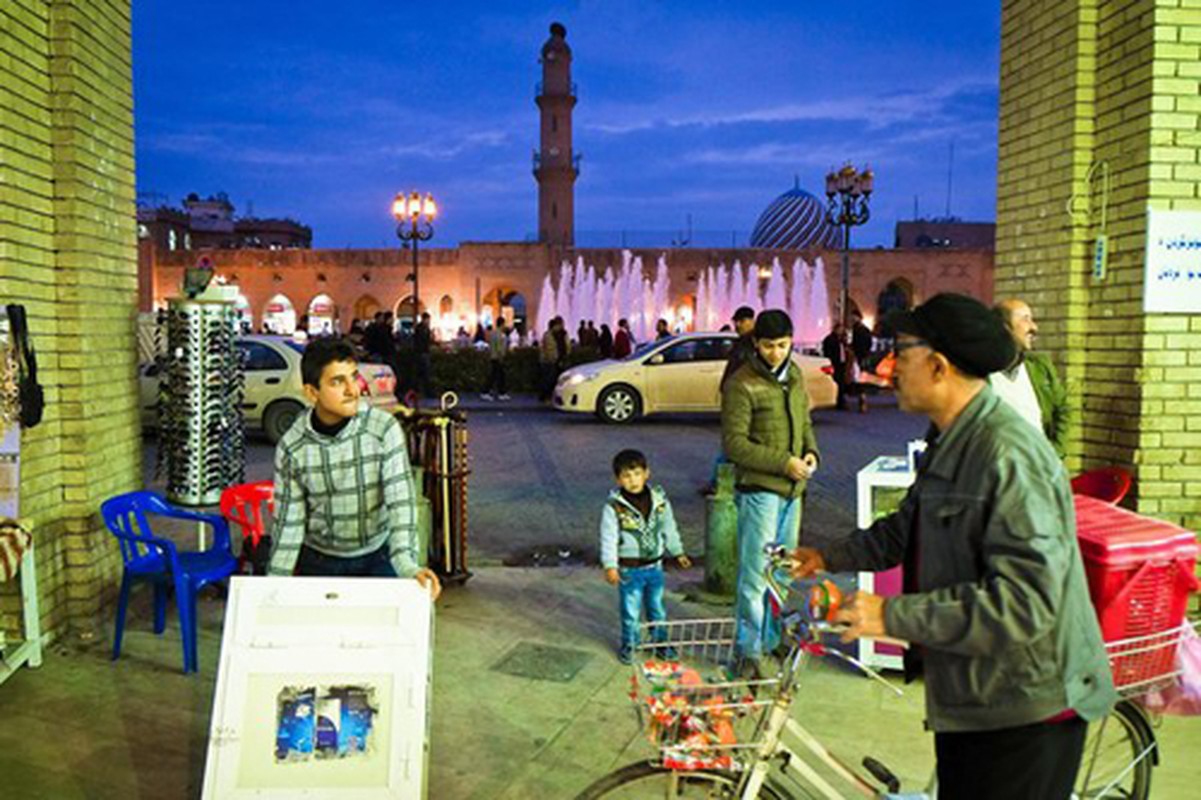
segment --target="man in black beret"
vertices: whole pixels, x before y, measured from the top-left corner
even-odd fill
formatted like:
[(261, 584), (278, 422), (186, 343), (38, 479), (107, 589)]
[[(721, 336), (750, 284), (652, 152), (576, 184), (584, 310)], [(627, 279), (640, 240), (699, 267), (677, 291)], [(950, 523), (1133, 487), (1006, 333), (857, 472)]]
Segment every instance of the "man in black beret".
[(755, 352), (723, 386), (721, 418), (724, 457), (735, 465), (739, 561), (736, 598), (738, 669), (749, 673), (762, 672), (758, 661), (778, 644), (778, 631), (772, 628), (764, 608), (766, 544), (777, 544), (793, 549), (798, 543), (803, 493), (818, 464), (818, 448), (810, 418), (808, 397), (802, 372), (791, 359), (793, 330), (791, 319), (781, 310), (766, 310), (756, 318), (753, 330)]
[(910, 642), (905, 658), (907, 676), (925, 672), (927, 725), (935, 733), (939, 798), (1065, 800), (1071, 796), (1089, 722), (1106, 717), (1115, 699), (1109, 665), (1088, 591), (1075, 533), (1074, 506), (1065, 469), (1048, 442), (988, 386), (987, 375), (1012, 363), (1016, 346), (1000, 319), (981, 303), (962, 295), (941, 294), (895, 319), (897, 364), (894, 381), (901, 409), (930, 418), (929, 445), (914, 482), (897, 511), (821, 550), (798, 548), (794, 575), (805, 578), (819, 571), (882, 571), (903, 563), (903, 594), (887, 598), (859, 591), (834, 618), (847, 626), (843, 640), (887, 635)]

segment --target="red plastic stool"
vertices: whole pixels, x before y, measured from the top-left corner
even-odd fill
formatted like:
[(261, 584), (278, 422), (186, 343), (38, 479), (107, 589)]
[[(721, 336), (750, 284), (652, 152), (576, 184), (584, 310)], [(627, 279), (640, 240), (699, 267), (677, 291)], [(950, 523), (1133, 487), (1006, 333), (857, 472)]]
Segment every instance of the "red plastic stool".
[(265, 575), (271, 547), (271, 537), (265, 535), (264, 505), (269, 513), (274, 514), (274, 485), (272, 480), (266, 480), (233, 486), (224, 490), (220, 498), (220, 509), (223, 516), (241, 529), (243, 542), (239, 559), (239, 571), (244, 572), (245, 565), (250, 563), (254, 575)]
[(1071, 489), (1073, 494), (1092, 497), (1110, 504), (1117, 504), (1125, 497), (1131, 487), (1132, 477), (1128, 471), (1118, 467), (1106, 467), (1085, 472), (1071, 479)]

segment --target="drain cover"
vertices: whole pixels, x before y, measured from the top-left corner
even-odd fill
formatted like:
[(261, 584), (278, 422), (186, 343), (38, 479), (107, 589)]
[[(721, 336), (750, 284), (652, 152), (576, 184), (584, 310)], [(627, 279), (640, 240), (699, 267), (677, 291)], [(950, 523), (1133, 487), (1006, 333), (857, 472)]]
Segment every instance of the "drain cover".
[(519, 643), (491, 668), (492, 670), (516, 676), (538, 680), (558, 682), (570, 682), (580, 670), (592, 658), (591, 654), (581, 650), (555, 647), (537, 643), (524, 641)]

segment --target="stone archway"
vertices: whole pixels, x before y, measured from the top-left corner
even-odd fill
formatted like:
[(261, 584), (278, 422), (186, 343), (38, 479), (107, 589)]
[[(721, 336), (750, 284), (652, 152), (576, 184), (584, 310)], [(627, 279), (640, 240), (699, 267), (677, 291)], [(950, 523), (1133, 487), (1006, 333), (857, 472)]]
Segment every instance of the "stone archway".
[(492, 311), (492, 318), (495, 319), (503, 315), (508, 325), (519, 323), (526, 324), (528, 320), (528, 302), (523, 294), (510, 286), (503, 285), (494, 288), (485, 295), (481, 301), (481, 309), (488, 306)]
[(305, 316), (307, 320), (306, 332), (311, 335), (332, 334), (338, 332), (338, 306), (329, 294), (321, 293), (312, 298), (308, 306)]
[(890, 315), (896, 312), (911, 309), (914, 304), (914, 289), (911, 281), (903, 277), (898, 277), (891, 280), (878, 295), (876, 320), (879, 333), (882, 337), (889, 338), (893, 336), (892, 326), (889, 322)]
[(371, 321), (374, 316), (378, 311), (382, 310), (383, 306), (373, 295), (365, 294), (355, 301), (353, 308), (353, 318), (357, 320), (361, 320), (365, 322)]
[(265, 305), (261, 318), (261, 329), (266, 333), (289, 335), (295, 332), (297, 325), (297, 316), (294, 305), (286, 295), (280, 293), (271, 297)]

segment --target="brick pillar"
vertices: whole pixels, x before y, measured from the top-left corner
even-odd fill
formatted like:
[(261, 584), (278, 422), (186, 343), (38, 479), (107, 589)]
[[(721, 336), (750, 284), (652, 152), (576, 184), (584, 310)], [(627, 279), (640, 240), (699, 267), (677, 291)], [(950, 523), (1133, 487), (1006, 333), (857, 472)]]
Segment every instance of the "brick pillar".
[[(21, 513), (34, 522), (44, 631), (57, 635), (70, 625), (89, 631), (114, 590), (120, 567), (114, 541), (99, 521), (98, 505), (106, 496), (141, 485), (141, 450), (136, 391), (134, 318), (137, 266), (134, 198), (130, 5), (128, 0), (65, 0), (45, 3), (7, 3), (0, 8), (0, 82), (6, 91), (0, 95), (0, 160), (6, 205), (15, 213), (0, 215), (0, 296), (26, 306), (48, 403), (42, 424), (22, 432)], [(12, 584), (0, 586), (0, 626), (12, 631), (17, 606)]]
[(65, 460), (63, 474), (67, 600), (71, 621), (85, 627), (96, 617), (121, 570), (114, 540), (98, 519), (99, 504), (109, 496), (140, 485), (141, 441), (137, 399), (135, 326), (137, 292), (136, 212), (135, 208), (130, 7), (128, 1), (92, 2), (68, 0), (51, 3), (51, 94), (57, 294), (64, 373), (61, 386), (61, 445)]
[[(1145, 314), (1143, 302), (1147, 209), (1201, 209), (1199, 154), (1201, 150), (1201, 0), (1008, 0), (1003, 4), (996, 297), (1026, 297), (1043, 327), (1040, 348), (1051, 353), (1067, 377), (1079, 421), (1070, 438), (1068, 466), (1073, 470), (1115, 463), (1137, 474), (1136, 508), (1197, 528), (1201, 523), (1201, 449), (1201, 388), (1188, 385), (1201, 374), (1201, 315)], [(1110, 251), (1106, 277), (1098, 281), (1090, 276), (1092, 246), (1105, 218)]]

